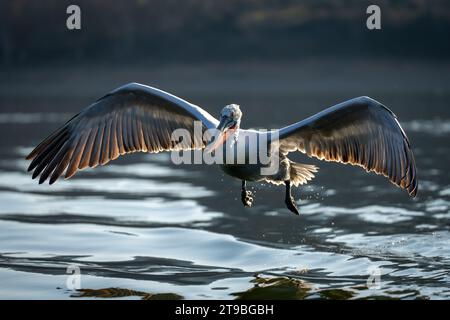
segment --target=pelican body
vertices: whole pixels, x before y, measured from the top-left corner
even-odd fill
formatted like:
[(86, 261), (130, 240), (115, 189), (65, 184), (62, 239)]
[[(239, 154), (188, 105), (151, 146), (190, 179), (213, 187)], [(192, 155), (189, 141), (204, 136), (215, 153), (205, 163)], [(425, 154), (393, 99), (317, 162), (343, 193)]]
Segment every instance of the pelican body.
[[(244, 205), (250, 207), (253, 203), (252, 193), (246, 190), (246, 181), (264, 181), (278, 185), (285, 184), (285, 201), (287, 208), (295, 214), (300, 214), (297, 205), (291, 194), (291, 187), (305, 184), (313, 178), (318, 169), (315, 165), (296, 163), (289, 159), (289, 153), (299, 151), (310, 157), (363, 167), (366, 171), (384, 175), (394, 184), (405, 190), (413, 197), (417, 195), (418, 183), (414, 158), (409, 141), (393, 112), (380, 103), (368, 97), (358, 97), (328, 108), (306, 119), (277, 130), (267, 131), (246, 130), (241, 128), (242, 112), (237, 104), (224, 106), (218, 120), (201, 108), (167, 92), (137, 83), (130, 83), (119, 88), (102, 97), (73, 117), (39, 144), (27, 157), (31, 161), (28, 170), (33, 172), (33, 179), (39, 177), (39, 184), (47, 180), (52, 184), (64, 173), (66, 180), (81, 169), (103, 165), (127, 153), (140, 152), (185, 151), (200, 149), (207, 155), (216, 157), (216, 162), (225, 173), (242, 181), (241, 198)], [(189, 135), (189, 139), (174, 139), (173, 131), (181, 129)], [(201, 130), (195, 130), (195, 122), (201, 123)]]

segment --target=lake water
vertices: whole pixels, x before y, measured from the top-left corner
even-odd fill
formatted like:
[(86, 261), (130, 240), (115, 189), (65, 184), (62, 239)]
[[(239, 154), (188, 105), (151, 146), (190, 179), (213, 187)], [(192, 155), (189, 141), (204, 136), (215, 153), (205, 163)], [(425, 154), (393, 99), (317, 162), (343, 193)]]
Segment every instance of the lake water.
[[(0, 299), (163, 298), (206, 299), (271, 298), (313, 299), (318, 298), (356, 299), (361, 298), (450, 299), (450, 175), (448, 169), (450, 158), (450, 65), (446, 63), (386, 61), (326, 61), (312, 60), (292, 64), (264, 65), (252, 63), (243, 65), (157, 66), (62, 66), (25, 68), (0, 71)], [(301, 211), (300, 216), (292, 215), (284, 205), (284, 187), (249, 183), (255, 194), (254, 208), (244, 208), (240, 200), (240, 181), (224, 175), (218, 168), (204, 165), (172, 165), (169, 154), (134, 154), (119, 159), (102, 168), (84, 170), (68, 181), (59, 181), (54, 185), (38, 185), (26, 171), (28, 164), (23, 158), (38, 142), (77, 111), (115, 87), (130, 81), (136, 81), (159, 87), (202, 106), (215, 116), (225, 104), (239, 103), (244, 113), (242, 127), (276, 128), (298, 121), (331, 105), (356, 96), (368, 95), (384, 103), (396, 113), (411, 141), (416, 158), (419, 181), (418, 197), (413, 199), (382, 177), (366, 173), (361, 168), (321, 162), (298, 155), (293, 158), (321, 167), (315, 179), (308, 185), (293, 190)], [(81, 291), (67, 287), (68, 266), (81, 268)]]

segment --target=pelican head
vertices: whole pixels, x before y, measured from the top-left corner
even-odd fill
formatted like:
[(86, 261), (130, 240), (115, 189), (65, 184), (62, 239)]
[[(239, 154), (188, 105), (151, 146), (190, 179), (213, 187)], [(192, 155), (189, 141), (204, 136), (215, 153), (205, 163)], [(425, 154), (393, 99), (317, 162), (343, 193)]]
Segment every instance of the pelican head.
[(207, 152), (211, 152), (216, 149), (221, 145), (231, 136), (233, 136), (235, 141), (237, 141), (242, 113), (238, 104), (231, 104), (224, 107), (220, 113), (220, 122), (217, 127), (217, 133), (214, 135), (215, 139), (208, 144), (207, 148)]

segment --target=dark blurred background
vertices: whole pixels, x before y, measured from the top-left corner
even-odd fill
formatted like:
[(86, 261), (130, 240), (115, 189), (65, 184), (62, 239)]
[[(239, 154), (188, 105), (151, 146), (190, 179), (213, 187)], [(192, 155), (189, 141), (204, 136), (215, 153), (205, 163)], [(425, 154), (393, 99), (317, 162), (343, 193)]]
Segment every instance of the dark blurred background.
[[(0, 298), (70, 298), (71, 291), (54, 289), (65, 288), (67, 263), (83, 266), (83, 288), (123, 288), (149, 292), (173, 292), (188, 298), (235, 298), (237, 293), (259, 286), (251, 298), (261, 298), (260, 288), (267, 287), (266, 298), (286, 297), (273, 284), (260, 286), (257, 277), (277, 274), (304, 280), (312, 298), (326, 297), (325, 290), (334, 298), (371, 297), (449, 299), (450, 189), (448, 163), (450, 156), (450, 0), (345, 1), (203, 0), (132, 0), (124, 1), (88, 0), (0, 0), (0, 213)], [(241, 182), (224, 175), (216, 166), (174, 166), (166, 154), (134, 154), (115, 160), (106, 167), (84, 170), (72, 179), (49, 186), (32, 181), (24, 158), (40, 141), (75, 114), (112, 89), (132, 81), (160, 88), (201, 106), (215, 117), (226, 104), (239, 103), (243, 112), (242, 128), (279, 128), (305, 118), (339, 102), (362, 95), (372, 96), (393, 110), (412, 143), (420, 183), (418, 197), (412, 201), (405, 192), (390, 185), (384, 177), (366, 173), (359, 168), (311, 159), (297, 153), (291, 159), (321, 167), (312, 183), (293, 190), (303, 214), (294, 217), (283, 205), (284, 188), (249, 182), (255, 193), (255, 206), (244, 209), (239, 198)], [(361, 290), (366, 283), (368, 266), (386, 265), (382, 291)], [(81, 30), (66, 29), (67, 7), (76, 3), (81, 9)], [(374, 3), (381, 8), (381, 30), (366, 29), (367, 8)], [(305, 297), (295, 281), (295, 299)]]
[[(321, 56), (408, 57), (424, 59), (448, 59), (450, 52), (450, 4), (448, 0), (392, 0), (388, 1), (340, 0), (331, 1), (313, 0), (296, 1), (246, 0), (209, 1), (205, 0), (135, 0), (123, 1), (89, 0), (70, 1), (54, 0), (39, 1), (21, 0), (0, 0), (0, 60), (3, 65), (33, 64), (60, 61), (128, 61), (147, 59), (154, 61), (180, 61), (187, 62), (253, 60), (287, 60)], [(71, 31), (66, 28), (66, 9), (71, 3), (81, 6), (82, 30)], [(381, 7), (382, 31), (371, 31), (366, 28), (366, 9), (371, 3)]]

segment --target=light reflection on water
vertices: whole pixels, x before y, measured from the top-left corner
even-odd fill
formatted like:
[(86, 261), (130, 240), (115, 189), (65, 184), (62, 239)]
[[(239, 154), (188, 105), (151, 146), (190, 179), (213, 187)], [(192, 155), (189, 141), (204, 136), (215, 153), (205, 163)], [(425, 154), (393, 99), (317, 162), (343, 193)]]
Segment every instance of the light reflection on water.
[[(448, 144), (448, 126), (450, 115), (444, 102), (442, 107), (434, 112), (443, 116), (437, 121), (435, 116), (425, 119), (413, 114), (404, 123), (416, 152), (420, 183), (419, 198), (414, 200), (381, 178), (366, 174), (358, 168), (315, 162), (321, 169), (312, 184), (295, 191), (302, 212), (299, 217), (292, 215), (283, 205), (283, 189), (267, 185), (251, 185), (255, 192), (255, 208), (245, 209), (240, 202), (240, 183), (225, 176), (216, 168), (176, 166), (170, 164), (168, 155), (132, 155), (104, 167), (81, 172), (69, 181), (60, 181), (52, 186), (37, 184), (26, 171), (27, 163), (22, 158), (47, 130), (47, 123), (59, 123), (67, 119), (67, 114), (51, 113), (51, 117), (35, 112), (25, 117), (22, 113), (0, 113), (1, 135), (15, 126), (20, 126), (21, 135), (3, 142), (0, 171), (0, 298), (39, 298), (64, 299), (81, 296), (65, 287), (67, 265), (80, 265), (82, 273), (82, 287), (88, 289), (118, 288), (134, 290), (123, 298), (140, 298), (140, 293), (173, 293), (186, 298), (277, 298), (273, 292), (291, 292), (283, 297), (300, 298), (356, 298), (385, 297), (410, 299), (417, 298), (450, 298), (450, 191), (447, 167), (450, 150)], [(371, 267), (381, 267), (381, 289), (366, 289), (366, 281)], [(286, 108), (286, 119), (300, 118), (298, 110)], [(245, 117), (262, 117), (249, 109)], [(274, 101), (259, 101), (261, 105), (278, 103)], [(411, 102), (404, 102), (404, 108), (412, 106)], [(34, 134), (35, 128), (40, 128), (40, 134)]]
[[(370, 291), (354, 289), (364, 285), (370, 267), (376, 266), (382, 269), (382, 278), (389, 280), (381, 295), (394, 296), (388, 293), (407, 279), (406, 292), (395, 297), (410, 297), (412, 288), (417, 289), (413, 279), (429, 282), (433, 289), (425, 288), (429, 296), (436, 298), (448, 297), (450, 257), (448, 253), (449, 231), (434, 232), (448, 213), (450, 202), (444, 198), (430, 199), (415, 204), (413, 210), (401, 206), (363, 205), (352, 208), (332, 206), (322, 203), (340, 195), (340, 191), (334, 189), (326, 195), (322, 187), (312, 185), (301, 207), (302, 215), (298, 218), (271, 207), (273, 213), (256, 217), (242, 209), (238, 201), (232, 201), (226, 211), (221, 211), (226, 199), (216, 199), (221, 192), (200, 184), (205, 177), (197, 172), (194, 184), (186, 168), (171, 168), (160, 162), (137, 162), (101, 168), (97, 173), (89, 170), (72, 180), (58, 183), (51, 187), (38, 185), (25, 173), (26, 165), (22, 158), (24, 148), (16, 151), (15, 159), (4, 162), (0, 175), (0, 206), (1, 279), (15, 288), (9, 298), (31, 297), (29, 290), (38, 292), (51, 283), (43, 297), (54, 298), (67, 298), (75, 295), (69, 290), (57, 290), (56, 287), (64, 287), (64, 274), (67, 264), (79, 265), (83, 273), (83, 288), (120, 287), (147, 292), (172, 292), (187, 298), (233, 298), (237, 292), (252, 291), (254, 275), (259, 274), (268, 277), (287, 276), (291, 279), (299, 279), (308, 285), (306, 297), (312, 297), (331, 286), (348, 291), (355, 297), (371, 297)], [(237, 230), (230, 235), (220, 232), (220, 225), (248, 224), (250, 228), (264, 217), (277, 218), (289, 223), (299, 219), (305, 224), (307, 240), (302, 244), (285, 241), (272, 242), (269, 230), (266, 239), (247, 238)], [(428, 224), (422, 223), (423, 234), (380, 234), (351, 232), (343, 223), (327, 225), (320, 222), (350, 220), (381, 226), (393, 226), (425, 217)], [(280, 190), (266, 186), (255, 189), (257, 194), (276, 193)], [(285, 231), (282, 222), (272, 236), (279, 236)], [(260, 230), (255, 230), (253, 234), (257, 238), (263, 233), (264, 227), (259, 221)], [(22, 284), (7, 279), (25, 277)], [(203, 203), (208, 197), (212, 202)], [(419, 290), (416, 296), (425, 294)], [(231, 211), (242, 212), (239, 216)], [(262, 203), (262, 212), (267, 204)]]

